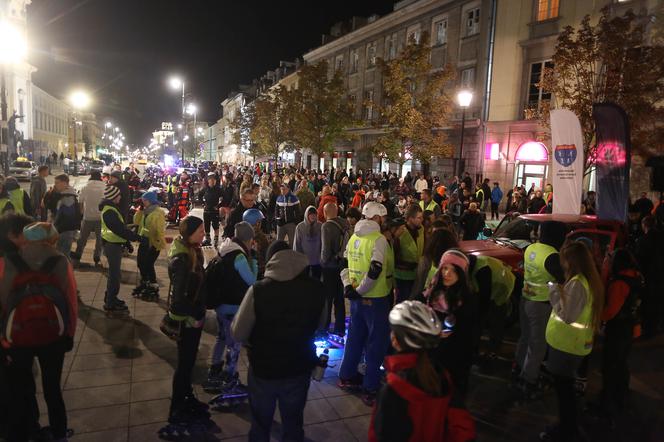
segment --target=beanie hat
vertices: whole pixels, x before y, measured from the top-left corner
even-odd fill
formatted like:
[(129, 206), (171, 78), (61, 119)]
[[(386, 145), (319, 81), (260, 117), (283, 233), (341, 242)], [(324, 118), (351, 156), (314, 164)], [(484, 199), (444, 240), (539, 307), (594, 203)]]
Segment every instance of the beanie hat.
[(462, 269), (464, 272), (468, 272), (469, 262), (468, 257), (464, 253), (459, 250), (455, 249), (450, 249), (442, 255), (440, 263), (439, 268), (446, 264), (450, 264), (455, 265)]
[(119, 189), (115, 186), (111, 185), (107, 185), (104, 191), (104, 199), (109, 200), (111, 201), (117, 197), (121, 194)]
[(185, 224), (185, 233), (187, 237), (191, 236), (203, 223), (202, 219), (195, 216), (188, 216), (181, 221)]
[(235, 224), (234, 237), (240, 241), (244, 242), (250, 240), (254, 238), (254, 230), (252, 226), (247, 222), (243, 221)]
[(153, 191), (149, 191), (142, 194), (141, 198), (142, 200), (146, 200), (147, 201), (151, 204), (157, 204), (159, 200), (158, 201), (157, 193)]
[(36, 222), (26, 226), (23, 230), (23, 233), (26, 240), (30, 242), (36, 242), (53, 239), (59, 235), (57, 230), (55, 228), (51, 223), (43, 222)]
[(277, 240), (272, 243), (268, 248), (266, 255), (266, 260), (269, 261), (272, 257), (275, 254), (280, 251), (286, 250), (290, 250), (291, 248), (288, 244), (288, 243), (282, 240)]

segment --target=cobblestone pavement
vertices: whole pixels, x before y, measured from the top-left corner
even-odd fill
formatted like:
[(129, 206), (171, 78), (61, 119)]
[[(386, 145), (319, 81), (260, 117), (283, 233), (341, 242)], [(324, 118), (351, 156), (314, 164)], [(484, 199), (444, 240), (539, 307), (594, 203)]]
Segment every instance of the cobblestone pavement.
[[(158, 327), (165, 310), (164, 299), (168, 285), (165, 252), (157, 262), (157, 273), (162, 289), (162, 300), (157, 304), (134, 299), (130, 294), (138, 279), (135, 255), (124, 259), (120, 297), (128, 303), (131, 315), (130, 319), (108, 319), (102, 310), (106, 279), (104, 272), (93, 270), (76, 272), (80, 293), (80, 317), (73, 351), (67, 354), (62, 380), (70, 427), (76, 431), (72, 441), (157, 441), (156, 432), (166, 421), (176, 354), (174, 343), (161, 334)], [(479, 441), (535, 441), (541, 428), (555, 420), (556, 406), (553, 392), (547, 392), (542, 399), (525, 404), (516, 403), (508, 386), (510, 356), (517, 331), (511, 330), (501, 357), (472, 375), (468, 401), (471, 411), (476, 418)], [(603, 423), (584, 418), (583, 422), (590, 441), (664, 441), (663, 401), (664, 393), (664, 340), (661, 334), (658, 339), (636, 344), (630, 360), (633, 377), (629, 409), (613, 429)], [(306, 438), (313, 441), (365, 441), (371, 412), (356, 396), (347, 394), (334, 386), (342, 354), (334, 349), (331, 353), (331, 366), (322, 382), (312, 382), (304, 417)], [(210, 440), (246, 440), (250, 422), (249, 408), (245, 403), (232, 413), (213, 413), (213, 418), (221, 432), (210, 436)], [(216, 319), (209, 312), (194, 375), (197, 395), (203, 400), (211, 398), (199, 387), (205, 376), (216, 333)], [(599, 355), (595, 354), (591, 364), (587, 398), (596, 398), (599, 387)], [(243, 351), (239, 367), (242, 380), (246, 382), (247, 360)], [(38, 382), (40, 409), (42, 413), (42, 425), (47, 425), (46, 409)], [(83, 262), (92, 262), (92, 237), (83, 256)], [(274, 435), (278, 430), (279, 417), (277, 413)], [(167, 236), (176, 236), (176, 230), (168, 230)]]

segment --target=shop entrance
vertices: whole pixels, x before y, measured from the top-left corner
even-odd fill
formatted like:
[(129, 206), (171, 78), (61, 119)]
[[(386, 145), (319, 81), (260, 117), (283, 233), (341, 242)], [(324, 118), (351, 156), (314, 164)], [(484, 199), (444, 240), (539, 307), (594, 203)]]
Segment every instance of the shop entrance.
[(526, 189), (530, 189), (533, 183), (536, 188), (543, 189), (547, 179), (549, 164), (548, 150), (545, 145), (539, 142), (531, 141), (522, 144), (517, 150), (515, 159), (516, 163), (514, 181), (514, 185), (523, 185)]

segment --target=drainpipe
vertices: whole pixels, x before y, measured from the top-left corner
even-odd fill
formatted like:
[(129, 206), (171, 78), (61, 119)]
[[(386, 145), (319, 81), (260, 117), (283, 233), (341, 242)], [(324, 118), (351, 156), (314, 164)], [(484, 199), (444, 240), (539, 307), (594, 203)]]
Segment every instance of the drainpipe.
[(491, 0), (491, 9), (489, 33), (489, 43), (487, 53), (486, 78), (482, 116), (483, 134), (482, 139), (482, 143), (479, 150), (480, 156), (480, 170), (484, 171), (485, 152), (485, 148), (487, 137), (487, 123), (489, 118), (490, 96), (492, 88), (493, 60), (494, 54), (497, 12), (497, 4), (498, 0)]

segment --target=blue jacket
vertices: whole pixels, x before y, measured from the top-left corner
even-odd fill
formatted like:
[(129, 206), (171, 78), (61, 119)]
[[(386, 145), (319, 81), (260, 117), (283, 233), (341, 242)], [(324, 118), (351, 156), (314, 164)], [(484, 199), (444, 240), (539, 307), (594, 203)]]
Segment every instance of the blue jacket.
[(280, 195), (277, 197), (276, 204), (275, 217), (279, 226), (282, 226), (289, 223), (299, 223), (301, 218), (300, 209), (300, 204), (298, 198), (290, 191), (287, 195)]
[(491, 192), (491, 201), (494, 203), (500, 203), (503, 197), (503, 191), (498, 187), (494, 187)]

